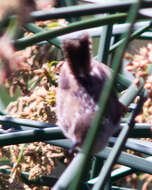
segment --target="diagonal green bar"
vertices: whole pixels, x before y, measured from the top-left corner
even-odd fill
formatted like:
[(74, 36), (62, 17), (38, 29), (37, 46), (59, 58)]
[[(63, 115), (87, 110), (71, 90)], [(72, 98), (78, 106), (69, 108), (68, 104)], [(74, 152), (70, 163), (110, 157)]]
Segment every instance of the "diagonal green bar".
[(115, 14), (109, 15), (103, 18), (94, 18), (83, 21), (80, 21), (70, 24), (69, 25), (59, 29), (55, 29), (50, 31), (40, 32), (39, 33), (32, 36), (19, 39), (13, 42), (13, 43), (17, 50), (18, 49), (23, 49), (28, 46), (34, 45), (34, 44), (45, 40), (49, 40), (58, 36), (62, 35), (76, 31), (78, 31), (89, 28), (100, 26), (102, 26), (106, 24), (118, 23), (123, 22), (127, 15), (126, 13), (117, 13), (119, 14)]
[[(115, 163), (116, 160), (121, 150), (127, 139), (129, 132), (134, 126), (135, 122), (134, 123), (134, 119), (137, 114), (139, 109), (140, 109), (141, 103), (143, 103), (142, 98), (141, 98), (135, 110), (134, 109), (132, 115), (131, 113), (129, 124), (126, 124), (120, 133), (116, 142), (106, 162), (101, 170), (100, 174), (99, 175), (99, 179), (97, 183), (93, 186), (93, 190), (98, 190), (103, 188), (114, 163)], [(137, 4), (133, 5), (130, 9), (128, 18), (129, 24), (131, 21), (131, 24), (128, 33), (128, 37), (131, 35), (131, 32), (133, 28), (134, 23), (135, 23), (138, 12), (139, 9), (141, 5), (141, 1), (139, 0)], [(128, 43), (125, 40), (130, 38), (125, 38), (125, 39), (124, 43)]]
[[(29, 177), (29, 173), (25, 172), (21, 172), (21, 177), (24, 182), (25, 183), (29, 185), (34, 185), (34, 184), (38, 186), (40, 185), (41, 186), (53, 186), (57, 179), (55, 177), (43, 176), (39, 176), (34, 179), (31, 179), (30, 181)], [(0, 168), (0, 172), (4, 174), (10, 175), (11, 171), (11, 169), (8, 169)]]
[(151, 41), (152, 39), (152, 35), (148, 34), (146, 34), (148, 35), (144, 34), (140, 36), (139, 35), (138, 39), (147, 40)]
[[(152, 162), (150, 161), (135, 155), (124, 152), (121, 152), (121, 153), (117, 160), (117, 163), (131, 168), (141, 172), (146, 173), (152, 174), (152, 166), (151, 168)], [(53, 140), (47, 141), (47, 143), (66, 148), (71, 148), (72, 145), (70, 140), (65, 139), (63, 140)], [(96, 155), (98, 157), (105, 160), (106, 159), (110, 156), (109, 155), (113, 148), (107, 147), (104, 150)], [(77, 171), (78, 165), (78, 164), (75, 160), (73, 166), (73, 168), (70, 172), (69, 170), (70, 177), (71, 179), (74, 175), (76, 169)], [(64, 178), (62, 178), (63, 184), (65, 183), (63, 182), (67, 183), (67, 186), (64, 188), (64, 185), (62, 189), (66, 189), (66, 188), (69, 184), (68, 183), (68, 179)], [(60, 189), (59, 187), (58, 189)]]
[[(44, 32), (45, 30), (40, 27), (39, 27), (36, 25), (32, 23), (28, 23), (30, 24), (26, 24), (25, 28), (31, 32), (35, 33)], [(61, 48), (61, 41), (57, 38), (49, 40), (48, 41), (49, 43), (56, 46), (56, 47)]]
[(143, 88), (144, 83), (142, 79), (141, 78), (139, 86), (137, 87), (134, 82), (130, 85), (125, 94), (119, 98), (119, 101), (125, 105), (126, 106), (128, 106), (132, 101), (133, 103), (133, 101), (137, 95), (137, 94), (141, 93), (140, 92)]
[[(136, 172), (137, 173), (143, 173), (138, 171), (138, 170), (133, 169), (129, 167), (123, 166), (123, 167), (116, 169), (114, 169), (111, 173), (111, 178), (112, 182), (114, 182), (118, 180), (121, 180), (119, 179), (127, 176), (131, 174)], [(95, 184), (98, 180), (99, 178), (100, 177), (95, 177), (97, 178), (94, 178), (88, 181), (87, 183), (91, 185)], [(131, 158), (133, 161), (134, 159), (133, 163), (135, 160), (136, 159), (137, 159), (139, 163), (141, 163), (143, 158), (141, 158), (141, 160), (135, 157), (136, 158)], [(146, 161), (151, 161), (151, 157), (147, 157), (146, 156), (145, 161), (148, 160)], [(126, 155), (126, 160), (128, 157), (128, 155)], [(120, 158), (123, 154), (123, 153), (120, 155)], [(129, 158), (130, 160), (130, 156)]]
[(111, 172), (111, 179), (113, 182), (119, 180), (119, 179), (127, 176), (130, 175), (136, 171), (137, 170), (134, 170), (128, 167), (121, 167), (123, 168), (119, 168)]
[(112, 189), (110, 190), (136, 190), (138, 189), (126, 188), (122, 187), (112, 186)]
[(53, 128), (39, 129), (23, 131), (19, 132), (13, 132), (8, 134), (4, 134), (0, 135), (0, 147), (3, 146), (15, 144), (28, 143), (38, 141), (36, 142), (42, 141), (46, 141), (52, 139), (52, 140), (65, 138), (59, 127), (55, 127)]
[(130, 86), (131, 82), (131, 81), (127, 79), (124, 75), (120, 74), (118, 74), (116, 84), (115, 84), (118, 91), (121, 92), (124, 90), (125, 90)]
[[(137, 170), (130, 169), (132, 168), (130, 168), (125, 166), (120, 168), (119, 168), (112, 171), (111, 174), (111, 178), (112, 182), (114, 182), (118, 180), (120, 180), (120, 178), (126, 177), (126, 176), (131, 174)], [(90, 185), (93, 185), (98, 181), (99, 177), (96, 177), (92, 179), (86, 182)], [(99, 157), (98, 159), (100, 159)]]
[[(146, 26), (144, 26), (136, 31), (132, 33), (129, 39), (129, 41), (130, 41), (138, 37), (143, 33), (147, 31), (148, 31), (148, 28), (149, 30), (152, 26), (152, 22)], [(119, 46), (123, 43), (125, 39), (123, 39), (119, 41), (113, 45), (112, 46), (110, 49), (109, 53), (111, 53)]]
[(94, 185), (93, 190), (98, 190), (103, 188), (106, 182), (108, 176), (110, 172), (114, 162), (118, 155), (122, 147), (123, 143), (125, 143), (126, 135), (129, 131), (130, 127), (127, 123), (125, 127), (124, 126), (118, 138), (117, 139), (116, 143), (110, 153), (108, 158), (105, 163), (101, 171), (100, 170), (99, 178), (96, 184)]
[(125, 148), (127, 149), (134, 150), (134, 151), (146, 154), (152, 156), (152, 142), (142, 140), (134, 139), (130, 139), (130, 137), (127, 141), (126, 145), (125, 143)]
[[(124, 165), (131, 168), (141, 172), (146, 173), (152, 174), (152, 168), (151, 166), (152, 162), (148, 160), (144, 159), (146, 158), (142, 158), (138, 156), (137, 156), (124, 152), (122, 152), (117, 160), (117, 163), (123, 165)], [(106, 147), (103, 152), (98, 153), (98, 155), (97, 156), (103, 159), (107, 159), (108, 156), (109, 158), (110, 152), (111, 152), (113, 148)]]
[[(65, 7), (69, 7), (70, 5), (70, 7), (74, 5), (78, 5), (79, 2), (76, 0), (61, 0), (63, 1), (58, 1), (58, 4), (62, 5), (62, 9), (61, 9), (62, 11)], [(72, 22), (80, 20), (80, 17), (72, 17), (71, 14), (69, 18), (66, 19), (70, 22)], [(55, 11), (57, 10), (59, 9), (55, 9)]]
[[(95, 14), (109, 13), (122, 12), (128, 11), (131, 6), (137, 2), (136, 0), (122, 0), (124, 1), (116, 0), (111, 0), (105, 1), (107, 0), (102, 0), (102, 2), (97, 4), (85, 5), (72, 6), (64, 8), (60, 8), (53, 10), (52, 9), (47, 11), (40, 11), (32, 12), (31, 15), (34, 21), (35, 20), (44, 20), (61, 18), (65, 18), (81, 16), (85, 16)], [(152, 5), (152, 1), (150, 0), (144, 0), (142, 4), (142, 7), (151, 7)]]
[(57, 125), (49, 123), (37, 121), (28, 119), (17, 118), (5, 116), (0, 115), (0, 124), (7, 125), (11, 127), (19, 126), (23, 126), (37, 128), (46, 128), (57, 127)]
[(152, 138), (152, 135), (151, 124), (143, 123), (138, 123), (140, 124), (137, 123), (133, 130), (130, 132), (129, 137), (134, 138)]
[(97, 55), (97, 59), (99, 62), (103, 62), (103, 63), (107, 64), (107, 62), (109, 51), (110, 44), (111, 40), (112, 32), (113, 25), (110, 24), (108, 25), (103, 26), (102, 32), (100, 36), (98, 51)]

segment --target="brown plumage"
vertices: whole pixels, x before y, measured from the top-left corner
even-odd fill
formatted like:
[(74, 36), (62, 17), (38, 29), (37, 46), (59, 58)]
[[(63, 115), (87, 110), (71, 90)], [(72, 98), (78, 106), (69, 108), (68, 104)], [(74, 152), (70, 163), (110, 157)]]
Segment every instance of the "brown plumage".
[[(57, 100), (56, 98), (58, 124), (61, 128), (66, 136), (79, 146), (81, 147), (83, 143), (91, 123), (98, 109), (98, 103), (104, 84), (107, 79), (111, 77), (111, 73), (109, 68), (107, 66), (92, 59), (90, 51), (91, 40), (88, 34), (84, 33), (75, 40), (69, 39), (63, 41), (63, 49), (65, 57), (65, 61), (61, 69), (59, 79), (59, 84), (57, 92)], [(117, 97), (115, 93), (113, 93), (110, 99), (107, 107), (106, 114), (101, 122), (104, 126), (103, 130), (99, 132), (94, 148), (93, 152), (97, 152), (103, 149), (107, 143), (110, 136), (119, 128), (119, 124), (120, 118), (122, 114), (123, 108), (119, 102)]]

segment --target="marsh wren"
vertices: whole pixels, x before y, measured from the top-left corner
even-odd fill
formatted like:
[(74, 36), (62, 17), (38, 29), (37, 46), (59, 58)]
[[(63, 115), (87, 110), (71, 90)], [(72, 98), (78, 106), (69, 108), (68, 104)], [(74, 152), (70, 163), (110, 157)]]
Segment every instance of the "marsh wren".
[[(84, 141), (93, 119), (95, 115), (99, 108), (98, 104), (100, 96), (104, 86), (106, 80), (111, 78), (111, 72), (108, 66), (93, 59), (91, 55), (90, 44), (91, 46), (91, 40), (90, 36), (86, 32), (75, 39), (67, 39), (63, 41), (62, 46), (65, 58), (63, 65), (60, 71), (58, 88), (57, 90), (56, 105), (58, 124), (61, 128), (65, 136), (70, 139), (76, 144), (81, 147)], [(112, 136), (119, 127), (120, 118), (123, 111), (123, 107), (119, 101), (115, 92), (113, 92), (110, 98), (107, 106), (106, 113), (101, 122), (103, 126), (102, 130), (100, 130), (95, 141), (95, 144), (93, 148), (93, 152), (97, 152), (103, 149), (106, 145), (110, 136)]]

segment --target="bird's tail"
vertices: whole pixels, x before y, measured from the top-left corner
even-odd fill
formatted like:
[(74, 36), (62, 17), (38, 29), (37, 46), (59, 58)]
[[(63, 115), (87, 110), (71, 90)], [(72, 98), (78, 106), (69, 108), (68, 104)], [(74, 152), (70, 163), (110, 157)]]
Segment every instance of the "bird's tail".
[(90, 35), (89, 37), (88, 33), (84, 33), (81, 35), (76, 39), (67, 39), (63, 41), (62, 45), (65, 57), (66, 58), (70, 68), (72, 72), (76, 78), (82, 77), (86, 75), (90, 72), (91, 62), (91, 54), (90, 50), (91, 40)]

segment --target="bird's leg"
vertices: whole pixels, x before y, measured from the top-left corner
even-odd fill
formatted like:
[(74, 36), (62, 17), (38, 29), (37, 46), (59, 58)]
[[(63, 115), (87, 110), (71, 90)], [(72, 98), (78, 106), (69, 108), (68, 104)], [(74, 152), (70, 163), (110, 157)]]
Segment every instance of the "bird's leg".
[(74, 156), (78, 153), (78, 150), (76, 149), (79, 144), (80, 143), (74, 143), (71, 148), (66, 151), (65, 152), (65, 156), (67, 160), (66, 163), (69, 164), (71, 164), (69, 163), (73, 160)]
[(75, 149), (80, 145), (80, 142), (78, 141), (76, 142), (75, 142), (69, 150), (68, 149), (69, 154), (73, 154), (73, 155), (79, 151)]

